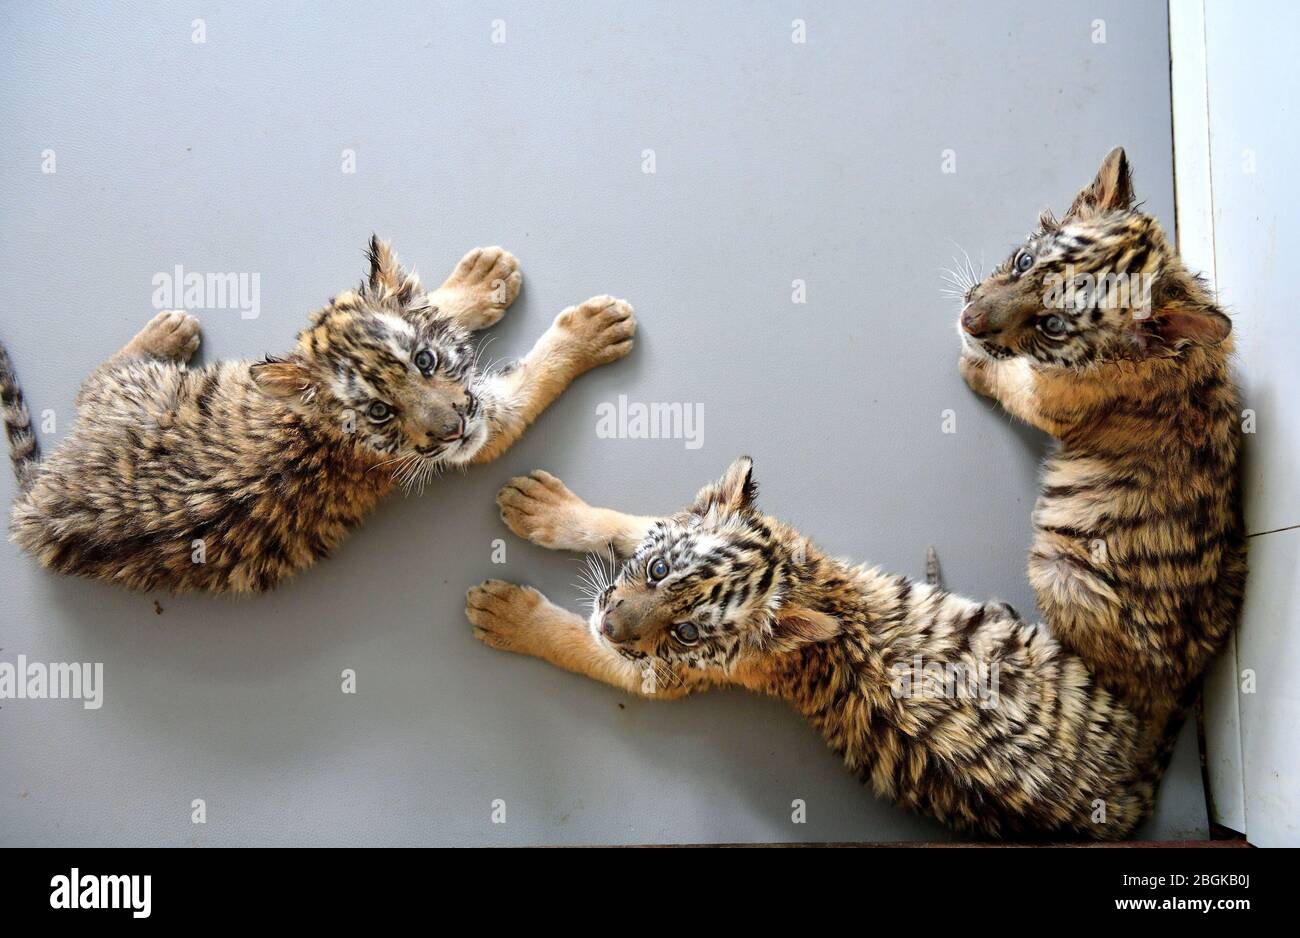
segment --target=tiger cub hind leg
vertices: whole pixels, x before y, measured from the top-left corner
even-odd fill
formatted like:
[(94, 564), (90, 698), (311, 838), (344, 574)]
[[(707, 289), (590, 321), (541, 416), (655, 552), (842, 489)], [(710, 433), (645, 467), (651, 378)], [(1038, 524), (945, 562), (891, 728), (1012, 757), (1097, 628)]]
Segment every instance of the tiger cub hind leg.
[(130, 396), (134, 400), (156, 396), (159, 381), (171, 381), (157, 369), (136, 369), (136, 378), (144, 381), (144, 393), (134, 393), (140, 390), (135, 381), (123, 385), (121, 370), (130, 363), (157, 363), (180, 366), (186, 365), (200, 346), (199, 320), (184, 311), (172, 310), (158, 313), (124, 346), (90, 373), (79, 388), (74, 402), (79, 408), (90, 406), (115, 406), (115, 402), (121, 400), (124, 385), (136, 389)]
[(161, 312), (154, 316), (111, 361), (129, 358), (150, 358), (182, 364), (187, 363), (200, 346), (199, 320), (184, 311), (173, 310)]

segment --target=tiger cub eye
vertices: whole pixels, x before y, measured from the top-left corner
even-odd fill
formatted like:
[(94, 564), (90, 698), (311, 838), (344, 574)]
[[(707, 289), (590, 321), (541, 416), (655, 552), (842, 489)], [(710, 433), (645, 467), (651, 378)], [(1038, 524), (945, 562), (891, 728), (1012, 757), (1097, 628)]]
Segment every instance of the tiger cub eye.
[(670, 569), (668, 563), (662, 558), (654, 558), (650, 562), (647, 568), (647, 573), (648, 577), (651, 582), (657, 582), (664, 579), (668, 574)]
[(693, 645), (699, 640), (699, 632), (697, 627), (691, 623), (681, 623), (673, 627), (673, 633), (679, 642), (685, 645)]
[(1045, 332), (1052, 336), (1059, 336), (1065, 333), (1066, 329), (1065, 321), (1059, 316), (1053, 315), (1048, 317), (1043, 321), (1042, 326)]

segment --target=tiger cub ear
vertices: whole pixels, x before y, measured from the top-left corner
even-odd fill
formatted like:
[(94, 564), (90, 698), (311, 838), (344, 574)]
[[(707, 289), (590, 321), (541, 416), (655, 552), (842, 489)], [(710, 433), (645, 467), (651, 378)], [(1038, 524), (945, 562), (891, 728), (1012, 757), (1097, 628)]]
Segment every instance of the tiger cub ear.
[(268, 357), (266, 360), (253, 364), (250, 368), (250, 373), (256, 385), (265, 393), (274, 398), (285, 400), (297, 400), (310, 395), (313, 382), (307, 369), (299, 362), (292, 360), (281, 360)]
[(1232, 322), (1208, 297), (1201, 282), (1173, 274), (1159, 278), (1152, 293), (1153, 307), (1152, 316), (1143, 324), (1147, 334), (1168, 347), (1184, 344), (1216, 345), (1228, 338), (1232, 328)]
[(791, 652), (806, 644), (828, 641), (840, 634), (841, 626), (838, 620), (826, 614), (801, 606), (786, 606), (776, 612), (770, 636), (767, 643), (770, 650), (776, 652)]
[(736, 512), (752, 507), (757, 491), (757, 486), (752, 477), (752, 460), (746, 455), (735, 460), (718, 482), (704, 487), (697, 495), (690, 512), (701, 516), (713, 511), (723, 513)]
[(1154, 328), (1161, 339), (1168, 344), (1173, 345), (1183, 342), (1206, 345), (1217, 345), (1226, 339), (1231, 331), (1231, 322), (1226, 315), (1215, 309), (1202, 310), (1186, 308), (1158, 313), (1154, 319)]
[(403, 268), (389, 243), (372, 234), (367, 249), (369, 272), (361, 288), (363, 295), (382, 301), (390, 301), (402, 307), (409, 305), (424, 292), (417, 274), (408, 272)]
[(1132, 185), (1130, 165), (1123, 147), (1116, 147), (1105, 158), (1093, 182), (1078, 193), (1066, 217), (1087, 217), (1132, 208), (1135, 199)]

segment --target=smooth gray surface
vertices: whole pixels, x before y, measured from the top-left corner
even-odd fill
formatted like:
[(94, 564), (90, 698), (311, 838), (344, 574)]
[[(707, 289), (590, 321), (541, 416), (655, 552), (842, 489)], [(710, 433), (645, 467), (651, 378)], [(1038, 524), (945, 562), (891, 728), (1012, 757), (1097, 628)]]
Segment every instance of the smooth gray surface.
[[(1149, 208), (1173, 222), (1166, 15), (1163, 3), (963, 4), (502, 4), (489, 8), (264, 4), (49, 10), (18, 3), (0, 9), (0, 271), (7, 289), (0, 325), (36, 413), (52, 408), (65, 430), (78, 381), (151, 316), (152, 275), (174, 268), (260, 273), (262, 316), (250, 321), (229, 310), (202, 311), (206, 360), (286, 350), (310, 310), (361, 276), (363, 240), (377, 229), (433, 283), (473, 244), (505, 244), (524, 264), (525, 294), (497, 330), (489, 356), (521, 355), (561, 307), (603, 291), (630, 298), (643, 326), (631, 358), (581, 379), (498, 464), (442, 480), (422, 497), (392, 500), (333, 558), (272, 595), (252, 600), (148, 597), (45, 573), (7, 542), (1, 548), (0, 660), (103, 661), (107, 689), (99, 712), (68, 701), (6, 701), (0, 711), (0, 844), (474, 844), (943, 839), (946, 832), (869, 796), (792, 710), (736, 691), (668, 704), (639, 701), (541, 664), (479, 647), (462, 615), (464, 589), (489, 575), (529, 582), (570, 603), (580, 560), (521, 544), (498, 521), (492, 495), (510, 475), (544, 466), (593, 501), (642, 512), (676, 509), (742, 451), (754, 455), (763, 504), (833, 551), (919, 575), (927, 543), (938, 546), (949, 587), (1033, 608), (1023, 571), (1041, 439), (968, 393), (957, 375), (953, 304), (940, 296), (939, 272), (961, 244), (993, 264), (1049, 204), (1062, 209), (1112, 144), (1126, 145)], [(596, 406), (618, 396), (704, 405), (704, 442), (597, 439)], [(1183, 748), (1154, 835), (1203, 835), (1205, 820), (1193, 750)], [(808, 18), (808, 43), (789, 41), (793, 17)], [(357, 670), (359, 694), (340, 693), (341, 669)], [(190, 823), (193, 798), (206, 799), (207, 825)], [(490, 562), (493, 539), (507, 540), (508, 564)], [(793, 279), (807, 281), (807, 305), (790, 303)], [(957, 151), (957, 174), (940, 173), (943, 149)], [(807, 801), (807, 824), (790, 823), (794, 798)], [(57, 151), (57, 174), (39, 172), (44, 149)], [(492, 19), (506, 20), (506, 44), (490, 43)], [(340, 172), (341, 150), (356, 150), (357, 173)], [(495, 798), (507, 802), (507, 824), (489, 823)], [(191, 43), (193, 18), (206, 19), (207, 43)], [(957, 434), (940, 432), (946, 408), (957, 412)], [(642, 174), (642, 150), (655, 150), (657, 173)], [(1107, 44), (1090, 41), (1096, 18), (1106, 20)]]

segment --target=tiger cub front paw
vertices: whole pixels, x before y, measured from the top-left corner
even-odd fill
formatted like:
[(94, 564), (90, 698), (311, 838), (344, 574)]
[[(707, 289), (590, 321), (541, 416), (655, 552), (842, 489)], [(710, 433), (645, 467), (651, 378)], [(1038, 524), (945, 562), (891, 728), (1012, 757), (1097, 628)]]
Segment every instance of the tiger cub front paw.
[(431, 300), (444, 314), (455, 318), (463, 328), (474, 331), (490, 327), (499, 321), (520, 292), (522, 277), (517, 260), (511, 253), (497, 246), (473, 249), (465, 255), (443, 285), (431, 296)]
[(567, 308), (558, 315), (547, 335), (549, 350), (568, 365), (575, 376), (600, 365), (611, 363), (625, 356), (631, 350), (636, 329), (636, 321), (632, 306), (624, 300), (604, 295), (592, 298), (577, 306)]
[(969, 387), (977, 393), (990, 398), (996, 397), (991, 363), (985, 359), (968, 354), (963, 354), (959, 359), (959, 371)]
[(498, 580), (488, 580), (467, 591), (466, 615), (473, 626), (474, 638), (493, 648), (527, 654), (534, 654), (538, 651), (537, 635), (542, 626), (537, 620), (539, 612), (547, 602), (544, 596), (534, 588), (520, 586)]
[(543, 547), (551, 549), (566, 549), (574, 541), (576, 533), (583, 529), (583, 516), (590, 507), (572, 492), (557, 478), (542, 470), (535, 470), (527, 476), (516, 477), (507, 482), (496, 496), (502, 519), (515, 534)]

